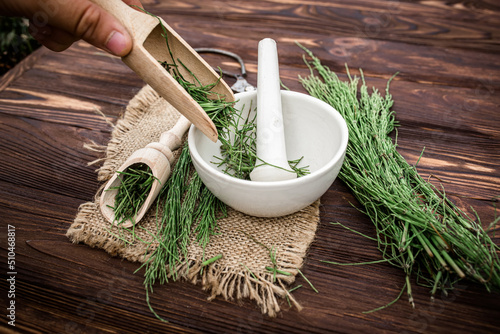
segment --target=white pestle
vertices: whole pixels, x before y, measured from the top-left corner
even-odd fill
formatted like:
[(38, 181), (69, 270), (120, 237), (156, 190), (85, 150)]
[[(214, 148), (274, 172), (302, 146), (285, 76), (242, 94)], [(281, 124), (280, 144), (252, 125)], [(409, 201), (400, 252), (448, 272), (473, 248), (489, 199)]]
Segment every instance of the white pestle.
[[(296, 173), (292, 172), (287, 159), (284, 130), (281, 99), (278, 56), (276, 43), (273, 39), (265, 38), (259, 42), (258, 47), (257, 98), (257, 157), (256, 166), (250, 175), (251, 181), (280, 181), (293, 179), (297, 177)], [(263, 161), (268, 164), (262, 164)]]

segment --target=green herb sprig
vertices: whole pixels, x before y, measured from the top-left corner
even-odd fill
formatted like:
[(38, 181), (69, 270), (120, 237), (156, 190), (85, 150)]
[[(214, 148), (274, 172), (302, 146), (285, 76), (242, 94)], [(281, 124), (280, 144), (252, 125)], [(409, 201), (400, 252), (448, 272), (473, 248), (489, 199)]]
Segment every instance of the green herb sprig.
[(309, 166), (298, 167), (303, 158), (288, 161), (290, 169), (286, 169), (271, 164), (258, 157), (256, 148), (257, 138), (256, 140), (257, 127), (256, 123), (257, 111), (250, 106), (246, 117), (242, 117), (245, 106), (243, 106), (240, 112), (235, 110), (231, 113), (232, 117), (228, 119), (223, 128), (223, 132), (218, 136), (221, 143), (221, 157), (214, 156), (215, 160), (213, 163), (217, 165), (223, 172), (234, 177), (246, 180), (250, 180), (250, 174), (256, 166), (268, 165), (294, 173), (299, 177), (309, 174)]
[(29, 21), (24, 18), (0, 16), (0, 77), (36, 49), (42, 45), (33, 38), (29, 32)]

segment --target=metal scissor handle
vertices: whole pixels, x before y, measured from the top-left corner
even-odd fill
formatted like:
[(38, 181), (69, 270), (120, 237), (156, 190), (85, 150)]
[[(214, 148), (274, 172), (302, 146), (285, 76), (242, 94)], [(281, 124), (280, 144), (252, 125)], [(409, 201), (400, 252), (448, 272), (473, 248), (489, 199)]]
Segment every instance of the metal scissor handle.
[(227, 75), (236, 78), (236, 82), (231, 88), (234, 92), (238, 92), (253, 91), (257, 89), (246, 81), (245, 76), (246, 78), (246, 70), (245, 65), (241, 57), (234, 53), (229, 51), (213, 48), (195, 48), (195, 51), (199, 53), (212, 53), (225, 55), (230, 57), (234, 59), (239, 63), (241, 70), (241, 74), (237, 74), (220, 69), (215, 70), (220, 71), (225, 75)]

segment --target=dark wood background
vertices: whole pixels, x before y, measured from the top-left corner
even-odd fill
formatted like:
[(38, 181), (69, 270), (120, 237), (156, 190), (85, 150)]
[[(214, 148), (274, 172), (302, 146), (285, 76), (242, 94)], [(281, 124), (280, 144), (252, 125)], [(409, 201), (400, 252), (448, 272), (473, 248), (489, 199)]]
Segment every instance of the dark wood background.
[[(387, 264), (351, 267), (323, 264), (321, 260), (353, 262), (378, 260), (381, 256), (374, 243), (329, 223), (338, 221), (369, 235), (375, 235), (371, 221), (349, 203), (357, 204), (343, 182), (336, 181), (322, 199), (321, 222), (302, 271), (319, 291), (318, 295), (306, 286), (294, 294), (304, 308), (300, 313), (283, 303), (283, 312), (273, 319), (263, 316), (252, 302), (225, 301), (221, 298), (208, 302), (206, 292), (183, 281), (156, 287), (151, 301), (158, 313), (171, 321), (163, 324), (153, 316), (146, 305), (141, 273), (133, 274), (138, 265), (112, 257), (100, 250), (70, 243), (64, 234), (75, 217), (79, 205), (92, 199), (98, 187), (94, 166), (86, 165), (101, 155), (82, 148), (90, 141), (106, 145), (112, 128), (95, 111), (100, 109), (113, 123), (143, 84), (122, 62), (80, 41), (62, 54), (40, 49), (0, 79), (0, 241), (2, 326), (23, 333), (150, 333), (166, 332), (321, 333), (327, 332), (492, 333), (500, 329), (500, 297), (473, 283), (464, 280), (448, 296), (440, 295), (431, 303), (428, 289), (414, 284), (415, 309), (411, 308), (405, 296), (391, 307), (371, 314), (361, 313), (394, 300), (404, 283), (404, 272)], [(344, 77), (346, 63), (356, 75), (361, 67), (369, 85), (383, 89), (387, 80), (398, 71), (391, 88), (400, 127), (398, 137), (399, 150), (409, 163), (415, 163), (423, 148), (425, 152), (419, 164), (419, 172), (436, 184), (442, 183), (447, 193), (460, 208), (471, 214), (476, 209), (485, 227), (495, 219), (500, 186), (500, 5), (497, 0), (465, 1), (267, 0), (263, 1), (218, 0), (210, 1), (189, 0), (185, 1), (144, 1), (146, 9), (162, 17), (194, 47), (215, 47), (239, 53), (246, 62), (251, 83), (256, 84), (257, 42), (268, 36), (278, 41), (282, 81), (290, 89), (303, 92), (297, 76), (309, 74), (295, 40), (310, 48), (325, 64)], [(6, 310), (7, 294), (7, 224), (16, 227), (16, 328), (7, 326)], [(235, 71), (230, 61), (211, 57), (209, 61)], [(301, 277), (296, 282), (308, 286)]]

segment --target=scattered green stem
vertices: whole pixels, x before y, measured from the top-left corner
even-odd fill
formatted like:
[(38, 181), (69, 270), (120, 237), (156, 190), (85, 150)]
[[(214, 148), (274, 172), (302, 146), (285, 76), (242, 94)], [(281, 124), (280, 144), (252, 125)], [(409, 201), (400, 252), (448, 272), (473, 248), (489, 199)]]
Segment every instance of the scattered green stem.
[(218, 254), (218, 255), (207, 260), (202, 263), (201, 266), (204, 267), (209, 265), (217, 261), (223, 257), (223, 255), (222, 254)]
[(279, 274), (289, 276), (293, 275), (292, 274), (288, 272), (277, 269), (274, 267), (272, 267), (266, 266), (265, 269), (275, 274)]
[(259, 281), (261, 280), (257, 277), (255, 275), (245, 264), (241, 263), (239, 264), (242, 265), (250, 274), (255, 280)]
[(300, 270), (301, 269), (297, 269), (299, 273), (310, 286), (313, 290), (314, 291), (317, 293), (319, 293), (319, 292), (307, 278)]
[(302, 284), (299, 285), (294, 287), (288, 290), (289, 294), (290, 293), (302, 287)]
[(369, 314), (386, 308), (392, 305), (400, 299), (406, 288), (407, 284), (406, 282), (395, 299), (388, 303), (384, 305), (368, 311), (364, 311), (361, 313), (365, 314)]

